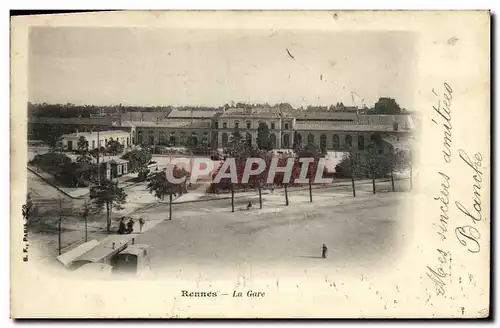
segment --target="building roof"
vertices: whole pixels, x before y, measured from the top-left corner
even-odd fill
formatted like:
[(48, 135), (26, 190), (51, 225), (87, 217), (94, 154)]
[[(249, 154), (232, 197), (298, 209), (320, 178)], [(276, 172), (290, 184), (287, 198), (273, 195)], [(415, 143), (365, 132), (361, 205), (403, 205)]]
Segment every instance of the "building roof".
[(220, 114), (220, 117), (227, 118), (248, 118), (252, 117), (257, 118), (280, 118), (286, 116), (285, 114), (276, 109), (270, 108), (229, 108)]
[(370, 132), (375, 131), (380, 132), (408, 132), (401, 129), (395, 131), (393, 125), (369, 124), (355, 124), (348, 122), (342, 122), (320, 121), (304, 121), (300, 122), (296, 122), (295, 126), (296, 130), (311, 131), (317, 130), (322, 131), (362, 131)]
[(121, 159), (117, 158), (113, 159), (108, 162), (111, 164), (125, 164), (129, 162), (126, 160)]
[(217, 112), (218, 111), (212, 110), (214, 111), (202, 110), (185, 110), (173, 109), (168, 115), (168, 119), (175, 118), (210, 118), (214, 117)]
[(171, 111), (151, 112), (142, 111), (138, 111), (136, 112), (131, 112), (123, 113), (121, 117), (122, 121), (138, 121), (153, 122), (160, 121), (166, 119), (170, 112)]
[(200, 129), (206, 129), (211, 127), (211, 121), (207, 119), (192, 119), (194, 120), (186, 119), (170, 119), (165, 121), (153, 123), (151, 122), (124, 122), (125, 124), (134, 126), (139, 127), (148, 127), (152, 128), (156, 127), (173, 128)]
[[(77, 132), (69, 134), (65, 134), (61, 136), (61, 138), (65, 138), (69, 137), (71, 138), (78, 137), (86, 137), (97, 136), (97, 131), (93, 131), (95, 132)], [(104, 135), (112, 135), (125, 134), (129, 134), (129, 132), (120, 130), (106, 130), (104, 131), (99, 131), (99, 134)]]
[(353, 121), (358, 120), (358, 116), (356, 112), (325, 112), (303, 111), (298, 111), (295, 115), (297, 120), (346, 120)]

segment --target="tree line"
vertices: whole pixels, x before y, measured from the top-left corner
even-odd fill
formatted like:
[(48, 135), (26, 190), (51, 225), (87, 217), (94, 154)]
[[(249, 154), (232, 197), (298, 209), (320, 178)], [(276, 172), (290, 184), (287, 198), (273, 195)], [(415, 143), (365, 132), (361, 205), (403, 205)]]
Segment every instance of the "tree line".
[[(62, 104), (36, 103), (28, 102), (28, 116), (39, 117), (58, 117), (65, 118), (90, 117), (101, 113), (110, 114), (121, 114), (129, 112), (166, 112), (174, 109), (181, 110), (209, 111), (224, 110), (235, 108), (243, 108), (247, 109), (260, 108), (277, 109), (283, 111), (289, 111), (302, 110), (314, 112), (333, 112), (356, 111), (355, 107), (346, 106), (341, 102), (329, 105), (312, 105), (295, 107), (288, 103), (275, 103), (277, 104), (259, 103), (231, 102), (217, 107), (205, 106), (153, 106), (111, 105), (79, 105), (70, 103)], [(409, 112), (405, 109), (400, 107), (394, 98), (386, 97), (380, 97), (373, 107), (364, 109), (368, 114), (405, 114)]]

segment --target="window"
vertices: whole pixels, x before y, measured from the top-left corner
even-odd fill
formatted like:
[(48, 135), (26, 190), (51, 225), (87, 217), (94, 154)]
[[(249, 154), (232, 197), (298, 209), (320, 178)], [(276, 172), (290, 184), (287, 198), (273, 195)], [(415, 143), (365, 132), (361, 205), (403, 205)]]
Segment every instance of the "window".
[(219, 124), (218, 121), (215, 121), (214, 124), (214, 128), (217, 129), (219, 128)]
[(326, 151), (327, 145), (327, 138), (325, 134), (322, 134), (320, 137), (320, 147), (323, 152)]
[(283, 137), (283, 143), (282, 147), (286, 149), (288, 149), (290, 146), (290, 136), (288, 134), (284, 134)]
[(339, 148), (339, 136), (336, 134), (333, 135), (333, 141), (332, 139), (333, 144), (333, 148), (334, 150), (338, 150)]
[(228, 134), (224, 132), (223, 134), (222, 132), (222, 146), (225, 147), (228, 145)]
[(92, 149), (95, 149), (95, 140), (92, 140)]
[(223, 128), (226, 129), (227, 129), (227, 122), (223, 122)]
[(250, 133), (246, 133), (246, 141), (247, 145), (251, 147), (252, 145), (252, 137)]
[(186, 143), (186, 134), (185, 132), (181, 132), (180, 139), (180, 143), (181, 145), (185, 145)]
[(345, 138), (345, 143), (347, 148), (351, 148), (352, 146), (352, 137), (350, 135), (346, 135)]
[(310, 144), (314, 143), (314, 139), (315, 139), (313, 134), (309, 134), (308, 137), (308, 143)]
[(126, 143), (128, 147), (130, 145), (130, 141), (128, 136), (126, 140), (128, 140), (126, 142), (128, 143)]
[(276, 135), (273, 133), (271, 133), (270, 136), (271, 147), (274, 149), (276, 148)]
[(176, 146), (176, 139), (175, 134), (176, 133), (172, 132), (170, 134), (169, 142), (169, 146), (173, 147)]
[(274, 131), (275, 127), (275, 123), (273, 122), (271, 122), (271, 129), (273, 129)]
[(365, 140), (363, 135), (358, 135), (358, 149), (363, 150), (365, 146)]
[(287, 130), (289, 129), (289, 123), (285, 123), (284, 125), (284, 129)]
[(163, 145), (164, 143), (165, 145), (165, 134), (162, 130), (162, 132), (160, 132), (159, 137), (159, 144)]
[(246, 127), (247, 129), (251, 129), (251, 121), (246, 121)]
[(235, 129), (238, 129), (239, 127), (239, 121), (235, 121), (234, 124)]

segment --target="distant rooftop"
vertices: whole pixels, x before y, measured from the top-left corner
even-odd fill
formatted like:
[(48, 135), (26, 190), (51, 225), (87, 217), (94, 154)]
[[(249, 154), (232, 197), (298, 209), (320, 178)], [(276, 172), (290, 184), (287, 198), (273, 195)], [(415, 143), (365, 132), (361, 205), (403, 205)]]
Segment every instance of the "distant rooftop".
[[(93, 131), (95, 132), (78, 132), (67, 134), (65, 134), (61, 136), (62, 138), (67, 137), (79, 137), (83, 136), (84, 137), (88, 137), (97, 135), (97, 131)], [(107, 130), (105, 131), (99, 131), (100, 134), (105, 135), (124, 134), (128, 134), (130, 133), (125, 131), (119, 130)]]
[(174, 109), (168, 114), (168, 118), (211, 118), (217, 113), (216, 110), (208, 111), (210, 110), (182, 110)]

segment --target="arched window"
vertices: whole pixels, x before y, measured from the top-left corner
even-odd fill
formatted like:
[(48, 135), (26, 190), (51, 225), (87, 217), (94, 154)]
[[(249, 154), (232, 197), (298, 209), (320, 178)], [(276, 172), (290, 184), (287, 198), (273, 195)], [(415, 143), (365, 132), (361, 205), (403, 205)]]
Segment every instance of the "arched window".
[(358, 149), (363, 150), (365, 146), (365, 140), (363, 135), (358, 135)]
[(139, 131), (137, 134), (137, 142), (139, 145), (143, 143), (144, 139), (143, 141), (143, 131)]
[(237, 129), (239, 128), (239, 121), (234, 121), (234, 128)]
[(322, 134), (320, 137), (320, 147), (323, 152), (326, 151), (327, 145), (327, 138), (325, 134)]
[(192, 132), (191, 136), (192, 142), (193, 145), (196, 146), (198, 145), (198, 138), (196, 132)]
[(155, 132), (151, 131), (149, 133), (149, 144), (154, 145), (155, 142), (154, 137), (154, 133)]
[(352, 139), (351, 135), (346, 135), (345, 138), (345, 142), (346, 148), (351, 148), (352, 146)]
[(290, 148), (290, 138), (288, 134), (284, 134), (283, 137), (283, 143), (282, 148), (286, 149)]
[(274, 131), (275, 127), (275, 122), (271, 122), (271, 129), (273, 129)]
[(228, 143), (228, 134), (224, 132), (223, 134), (222, 132), (222, 145), (223, 147), (227, 147)]
[(226, 129), (227, 129), (227, 122), (223, 122), (223, 128)]
[(333, 148), (334, 150), (338, 150), (340, 148), (339, 145), (339, 137), (336, 133), (335, 135), (334, 133), (332, 141), (333, 143)]
[(271, 133), (270, 136), (271, 147), (274, 149), (276, 148), (276, 135), (273, 133)]
[(169, 146), (173, 147), (176, 146), (176, 141), (175, 132), (171, 132), (170, 135), (169, 142)]
[(250, 133), (246, 133), (246, 141), (247, 145), (251, 147), (252, 145), (252, 137)]
[(251, 121), (246, 121), (246, 127), (247, 129), (251, 129)]
[(314, 135), (310, 133), (308, 136), (308, 142), (309, 144), (313, 144), (314, 142)]
[(159, 134), (159, 144), (161, 145), (165, 144), (165, 132), (161, 131)]

